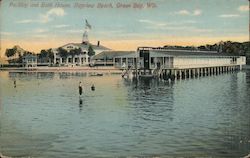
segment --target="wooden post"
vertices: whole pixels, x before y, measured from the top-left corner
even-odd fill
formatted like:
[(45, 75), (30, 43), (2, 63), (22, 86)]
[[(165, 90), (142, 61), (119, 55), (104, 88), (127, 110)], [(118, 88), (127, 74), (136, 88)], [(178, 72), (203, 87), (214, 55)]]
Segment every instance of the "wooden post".
[(174, 70), (174, 73), (175, 77), (174, 75), (176, 81), (177, 77), (177, 70)]

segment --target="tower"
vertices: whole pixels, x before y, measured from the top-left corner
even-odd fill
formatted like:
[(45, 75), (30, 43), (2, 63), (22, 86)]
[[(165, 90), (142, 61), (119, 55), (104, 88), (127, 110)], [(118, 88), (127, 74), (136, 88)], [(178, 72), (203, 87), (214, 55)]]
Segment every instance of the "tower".
[(88, 37), (88, 33), (90, 29), (91, 31), (91, 25), (87, 22), (89, 21), (85, 20), (85, 26), (83, 36), (82, 43), (84, 44), (88, 44), (89, 42)]
[(83, 34), (82, 43), (84, 44), (88, 44), (89, 43), (88, 38), (88, 31), (86, 29)]

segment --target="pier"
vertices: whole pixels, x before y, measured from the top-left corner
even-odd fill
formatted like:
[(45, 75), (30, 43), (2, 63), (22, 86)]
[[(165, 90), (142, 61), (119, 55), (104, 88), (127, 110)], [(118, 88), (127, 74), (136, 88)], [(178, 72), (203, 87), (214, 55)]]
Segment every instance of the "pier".
[(246, 56), (239, 56), (239, 55), (213, 51), (190, 50), (166, 49), (162, 48), (144, 47), (139, 47), (134, 54), (130, 54), (123, 56), (119, 56), (115, 57), (114, 61), (114, 65), (123, 69), (123, 76), (127, 76), (129, 78), (133, 77), (140, 78), (157, 78), (167, 80), (171, 79), (171, 80), (192, 78), (215, 75), (242, 70), (242, 66), (246, 64)]

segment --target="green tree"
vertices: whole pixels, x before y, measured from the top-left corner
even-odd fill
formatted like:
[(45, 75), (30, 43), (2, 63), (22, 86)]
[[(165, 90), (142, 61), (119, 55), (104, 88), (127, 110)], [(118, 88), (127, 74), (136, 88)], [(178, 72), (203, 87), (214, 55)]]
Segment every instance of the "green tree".
[(5, 55), (9, 58), (10, 57), (12, 57), (18, 55), (18, 58), (13, 59), (9, 62), (12, 62), (17, 63), (15, 62), (20, 63), (22, 62), (22, 58), (23, 54), (25, 51), (21, 48), (18, 46), (14, 46), (14, 47), (10, 49), (6, 49)]
[(89, 45), (88, 50), (88, 56), (92, 57), (93, 56), (95, 55), (95, 51), (93, 50), (92, 45)]
[(40, 51), (40, 55), (39, 53), (38, 56), (41, 60), (45, 60), (45, 61), (50, 63), (50, 65), (52, 60), (53, 62), (54, 58), (54, 54), (51, 48), (47, 50), (44, 50), (44, 49)]
[(50, 61), (50, 65), (51, 63), (54, 59), (54, 54), (51, 48), (47, 50), (48, 54), (48, 57)]
[(80, 55), (82, 52), (81, 48), (76, 48), (75, 51), (76, 55)]
[(9, 57), (7, 58), (14, 56), (16, 52), (14, 49), (6, 49), (5, 54), (5, 56)]
[(63, 58), (67, 58), (68, 54), (67, 50), (63, 49), (65, 48), (59, 47), (58, 50), (59, 55)]
[(47, 51), (43, 49), (43, 50), (40, 51), (40, 55), (38, 55), (42, 58), (46, 58), (48, 56), (48, 52)]

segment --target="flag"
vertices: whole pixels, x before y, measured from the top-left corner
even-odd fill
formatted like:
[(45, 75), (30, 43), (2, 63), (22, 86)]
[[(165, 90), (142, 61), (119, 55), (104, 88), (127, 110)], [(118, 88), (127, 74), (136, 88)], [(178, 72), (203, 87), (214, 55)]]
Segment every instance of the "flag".
[(88, 29), (91, 29), (91, 25), (89, 24), (87, 20), (85, 20), (86, 25), (84, 26)]

